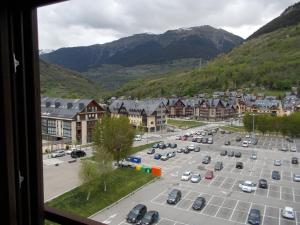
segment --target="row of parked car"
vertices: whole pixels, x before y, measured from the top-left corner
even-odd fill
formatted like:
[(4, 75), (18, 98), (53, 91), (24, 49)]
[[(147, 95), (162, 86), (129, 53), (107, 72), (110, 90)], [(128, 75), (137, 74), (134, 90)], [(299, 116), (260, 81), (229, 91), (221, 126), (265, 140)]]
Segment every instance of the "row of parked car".
[[(259, 209), (252, 208), (249, 212), (248, 216), (247, 221), (250, 224), (256, 225), (260, 225), (261, 221), (261, 214)], [(167, 199), (167, 203), (170, 204), (176, 204), (181, 200), (182, 194), (180, 190), (178, 189), (173, 189), (169, 194)], [(206, 201), (205, 197), (199, 196), (194, 201), (192, 205), (192, 209), (197, 210), (201, 210), (205, 207), (206, 203)], [(295, 218), (295, 213), (293, 208), (291, 207), (286, 206), (282, 209), (281, 214), (281, 216), (285, 218), (294, 220)]]
[(62, 157), (66, 155), (70, 155), (73, 158), (77, 158), (86, 156), (86, 152), (82, 150), (74, 148), (67, 150), (57, 150), (51, 153), (51, 158), (53, 158)]
[(132, 223), (140, 225), (150, 225), (158, 222), (159, 218), (159, 214), (158, 211), (153, 210), (149, 211), (147, 211), (147, 206), (143, 204), (137, 204), (128, 214), (126, 220), (128, 223)]

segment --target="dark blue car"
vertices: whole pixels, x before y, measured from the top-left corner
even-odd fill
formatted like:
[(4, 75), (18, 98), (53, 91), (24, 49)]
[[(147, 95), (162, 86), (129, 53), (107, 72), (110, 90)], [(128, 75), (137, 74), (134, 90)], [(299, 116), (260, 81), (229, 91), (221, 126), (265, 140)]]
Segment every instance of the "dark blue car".
[(154, 156), (154, 160), (155, 159), (159, 160), (160, 159), (162, 155), (160, 153), (156, 153)]
[(248, 217), (248, 223), (254, 225), (260, 225), (261, 216), (260, 215), (260, 211), (257, 209), (251, 209), (249, 214)]

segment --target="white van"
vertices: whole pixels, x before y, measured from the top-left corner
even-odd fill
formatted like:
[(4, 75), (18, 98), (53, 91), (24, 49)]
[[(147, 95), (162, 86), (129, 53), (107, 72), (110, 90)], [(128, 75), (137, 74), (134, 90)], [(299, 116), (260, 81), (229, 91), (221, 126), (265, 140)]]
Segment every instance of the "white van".
[(140, 135), (135, 135), (134, 141), (141, 141), (142, 140), (142, 136)]

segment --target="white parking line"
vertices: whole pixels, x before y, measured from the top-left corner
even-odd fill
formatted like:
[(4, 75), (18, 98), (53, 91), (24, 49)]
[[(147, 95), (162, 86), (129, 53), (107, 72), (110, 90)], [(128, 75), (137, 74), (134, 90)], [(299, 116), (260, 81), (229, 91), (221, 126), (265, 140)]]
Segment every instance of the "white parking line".
[(248, 212), (247, 216), (245, 220), (245, 224), (247, 224), (248, 216), (250, 212), (252, 206), (252, 202), (251, 202)]
[(239, 200), (237, 200), (236, 204), (229, 219), (231, 221), (232, 221), (232, 217), (235, 211), (238, 204)]
[(264, 212), (262, 224), (264, 224), (264, 222), (266, 214), (266, 204), (264, 207)]
[(280, 223), (281, 221), (281, 208), (279, 208), (279, 225), (282, 223)]

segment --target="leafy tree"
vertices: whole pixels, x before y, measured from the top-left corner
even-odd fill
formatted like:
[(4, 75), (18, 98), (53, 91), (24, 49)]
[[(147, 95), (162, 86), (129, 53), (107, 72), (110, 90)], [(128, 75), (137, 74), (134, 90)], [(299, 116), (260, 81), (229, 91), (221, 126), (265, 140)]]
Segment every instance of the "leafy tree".
[(111, 154), (112, 154), (114, 161), (115, 159), (119, 165), (120, 158), (124, 158), (130, 155), (130, 150), (133, 143), (133, 139), (135, 134), (135, 132), (127, 117), (123, 116), (119, 117), (114, 117), (104, 116), (101, 120), (97, 122), (94, 132), (94, 144), (100, 148)]
[(95, 189), (97, 185), (97, 181), (99, 178), (99, 171), (97, 167), (96, 163), (88, 160), (85, 160), (81, 161), (81, 167), (79, 173), (79, 177), (81, 180), (83, 184), (81, 187), (82, 187), (83, 191), (88, 193), (87, 196), (86, 200), (88, 201), (90, 197), (91, 192)]

